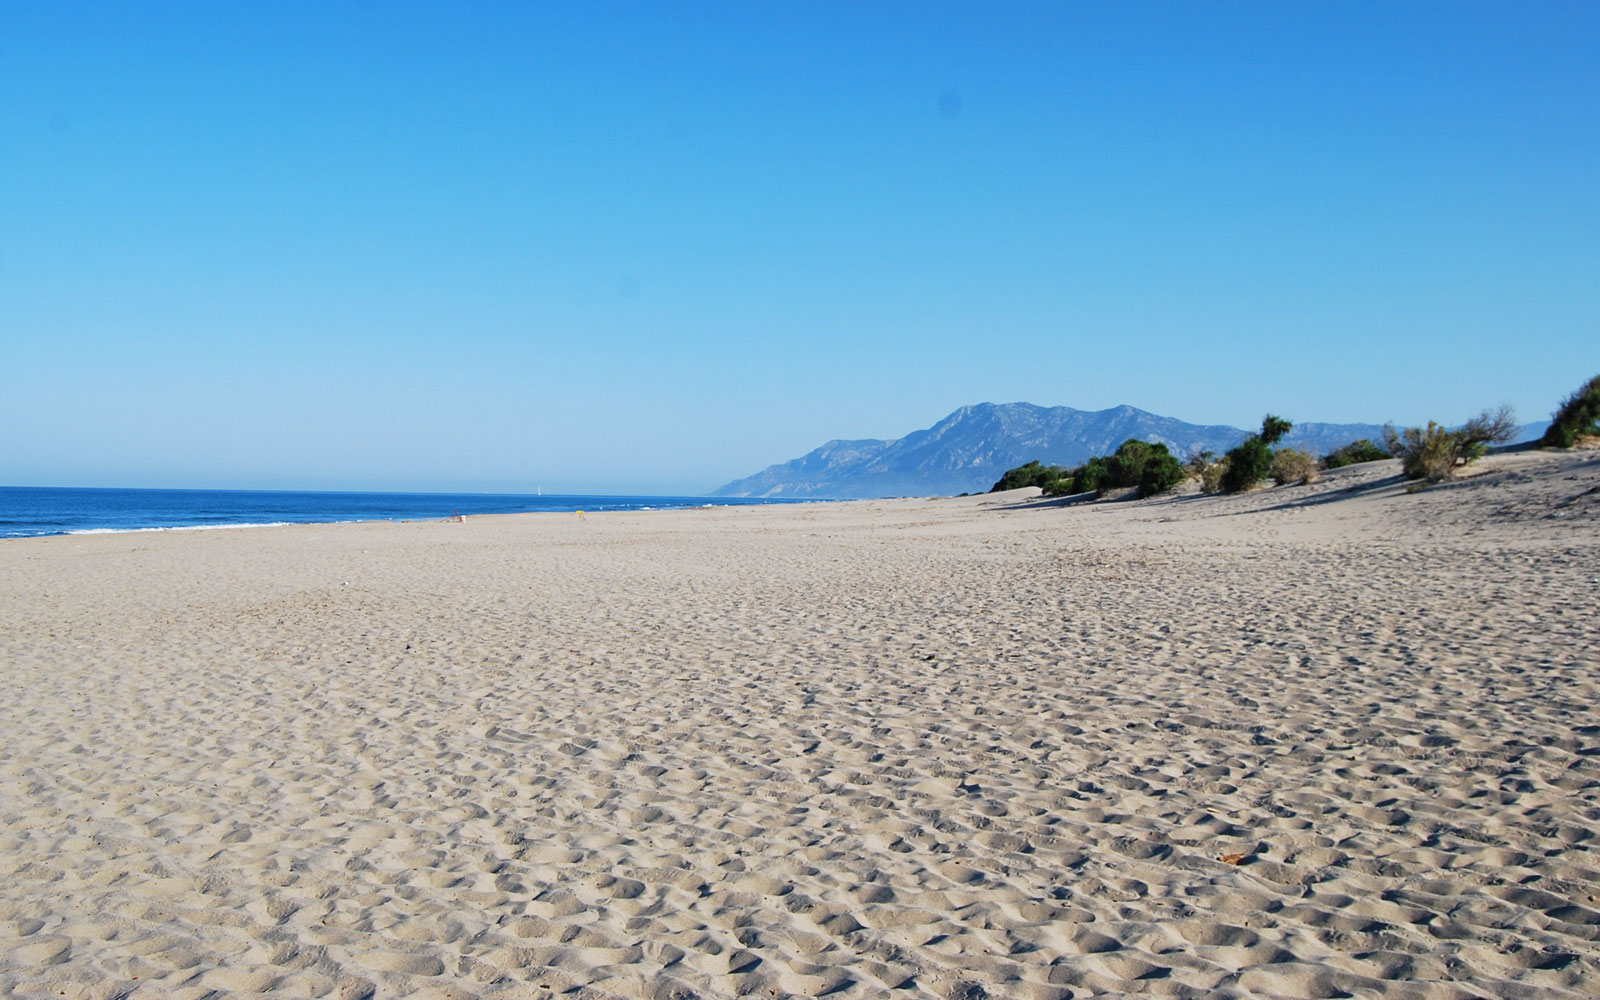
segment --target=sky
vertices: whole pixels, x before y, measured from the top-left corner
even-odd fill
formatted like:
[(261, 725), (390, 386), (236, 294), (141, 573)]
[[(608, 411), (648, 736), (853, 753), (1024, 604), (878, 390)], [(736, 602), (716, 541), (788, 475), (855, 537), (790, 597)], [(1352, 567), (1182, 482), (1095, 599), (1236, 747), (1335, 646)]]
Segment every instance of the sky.
[(1600, 366), (1600, 3), (1565, 3), (830, 3), (103, 3), (17, 0), (0, 6), (0, 485), (699, 494), (837, 438), (899, 438), (968, 403), (1022, 401), (1092, 410), (1125, 404), (1198, 423), (1254, 427), (1268, 410), (1304, 422), (1456, 422), (1502, 401), (1538, 421)]

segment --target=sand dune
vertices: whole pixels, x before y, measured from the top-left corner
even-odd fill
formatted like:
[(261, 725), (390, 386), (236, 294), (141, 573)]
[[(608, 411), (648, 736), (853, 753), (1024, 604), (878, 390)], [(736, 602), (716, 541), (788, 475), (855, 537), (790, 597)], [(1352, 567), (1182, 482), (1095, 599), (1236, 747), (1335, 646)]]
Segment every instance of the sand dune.
[(0, 542), (0, 748), (0, 990), (23, 996), (856, 997), (1576, 997), (1600, 994), (1600, 458), (1532, 452), (1491, 458), (1473, 478), (1408, 495), (1389, 462), (1340, 470), (1317, 484), (1228, 497), (1062, 505), (1022, 493), (994, 497), (621, 514), (506, 516), (455, 523), (335, 525)]

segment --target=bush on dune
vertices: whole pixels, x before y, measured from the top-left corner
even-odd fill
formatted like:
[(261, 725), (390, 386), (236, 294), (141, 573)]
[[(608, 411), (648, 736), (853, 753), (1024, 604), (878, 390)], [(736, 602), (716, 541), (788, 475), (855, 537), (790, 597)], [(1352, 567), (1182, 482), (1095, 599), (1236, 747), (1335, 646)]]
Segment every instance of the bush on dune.
[(996, 484), (995, 490), (1039, 483), (1047, 496), (1063, 496), (1090, 493), (1098, 495), (1110, 489), (1138, 487), (1140, 496), (1149, 496), (1171, 489), (1186, 478), (1184, 467), (1163, 443), (1128, 438), (1112, 456), (1094, 456), (1081, 465), (1069, 470), (1041, 466), (1036, 462), (1012, 470)]
[(1215, 453), (1208, 450), (1204, 450), (1192, 456), (1184, 468), (1188, 477), (1198, 480), (1202, 492), (1213, 493), (1219, 491), (1221, 478), (1227, 468), (1225, 460), (1219, 459)]
[(1293, 428), (1290, 422), (1274, 415), (1269, 414), (1264, 418), (1261, 431), (1249, 437), (1225, 456), (1227, 468), (1220, 476), (1220, 486), (1225, 492), (1236, 493), (1252, 488), (1265, 480), (1271, 472), (1274, 454), (1271, 447)]
[(1385, 442), (1390, 451), (1402, 461), (1402, 470), (1406, 478), (1439, 482), (1453, 475), (1456, 468), (1470, 463), (1486, 454), (1489, 446), (1510, 440), (1516, 432), (1515, 416), (1511, 407), (1503, 405), (1494, 411), (1487, 409), (1456, 430), (1450, 430), (1430, 420), (1426, 428), (1412, 427), (1400, 431), (1392, 424), (1385, 426)]
[(1201, 466), (1198, 472), (1202, 490), (1207, 493), (1214, 493), (1222, 491), (1222, 482), (1228, 471), (1229, 466), (1227, 460), (1224, 458), (1219, 460), (1207, 462)]
[(1173, 489), (1187, 478), (1187, 473), (1183, 465), (1179, 463), (1176, 457), (1170, 454), (1164, 445), (1159, 445), (1160, 451), (1151, 457), (1142, 470), (1139, 482), (1139, 495), (1143, 497), (1152, 496)]
[(1600, 435), (1600, 375), (1590, 380), (1569, 396), (1553, 416), (1551, 424), (1540, 441), (1541, 446), (1571, 448), (1580, 437)]
[(1033, 486), (1048, 488), (1049, 484), (1060, 479), (1067, 474), (1066, 470), (1053, 466), (1044, 466), (1038, 461), (1032, 461), (1007, 471), (994, 485), (989, 492), (997, 492)]
[(1363, 438), (1352, 442), (1328, 454), (1322, 461), (1323, 468), (1331, 470), (1355, 464), (1392, 458), (1391, 453)]
[[(1240, 492), (1273, 477), (1280, 483), (1312, 482), (1317, 476), (1317, 462), (1308, 455), (1292, 448), (1275, 454), (1271, 445), (1281, 440), (1292, 428), (1292, 422), (1270, 414), (1264, 418), (1260, 432), (1251, 435), (1219, 461), (1212, 452), (1201, 452), (1184, 465), (1163, 443), (1132, 438), (1125, 440), (1111, 456), (1095, 456), (1078, 466), (1067, 470), (1033, 461), (1006, 472), (990, 492), (1037, 485), (1049, 496), (1100, 495), (1108, 490), (1136, 488), (1141, 498), (1171, 490), (1189, 478), (1198, 478), (1205, 492)], [(1346, 451), (1369, 442), (1357, 442), (1340, 451)]]
[(1115, 454), (1105, 461), (1107, 476), (1101, 488), (1138, 488), (1140, 497), (1150, 496), (1173, 488), (1184, 479), (1183, 468), (1164, 443), (1143, 441), (1131, 438), (1121, 444)]
[(1283, 448), (1274, 453), (1269, 474), (1278, 485), (1304, 484), (1316, 481), (1318, 477), (1318, 468), (1316, 460), (1306, 453), (1297, 449)]
[(1095, 455), (1085, 463), (1072, 470), (1070, 476), (1062, 484), (1062, 495), (1071, 495), (1085, 493), (1099, 493), (1109, 485), (1110, 473), (1107, 459)]
[(1154, 446), (1147, 442), (1136, 439), (1129, 439), (1124, 441), (1107, 461), (1110, 478), (1109, 485), (1115, 488), (1126, 488), (1138, 485), (1144, 467), (1150, 459), (1156, 447), (1160, 447), (1164, 454), (1166, 450), (1164, 445)]
[(1273, 452), (1260, 437), (1253, 435), (1225, 455), (1227, 468), (1221, 477), (1220, 485), (1223, 491), (1230, 493), (1242, 492), (1264, 481), (1270, 471)]

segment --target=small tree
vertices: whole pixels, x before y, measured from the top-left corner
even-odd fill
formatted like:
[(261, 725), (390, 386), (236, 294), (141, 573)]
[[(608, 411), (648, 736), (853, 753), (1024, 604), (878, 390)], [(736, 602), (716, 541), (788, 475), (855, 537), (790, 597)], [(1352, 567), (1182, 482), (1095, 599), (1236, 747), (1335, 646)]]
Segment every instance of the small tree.
[(1269, 414), (1264, 418), (1261, 431), (1250, 436), (1238, 446), (1228, 452), (1225, 459), (1228, 467), (1221, 477), (1221, 485), (1224, 491), (1231, 493), (1244, 491), (1262, 482), (1270, 474), (1273, 458), (1273, 452), (1270, 445), (1281, 439), (1293, 427), (1290, 422), (1274, 415)]
[(1262, 429), (1259, 435), (1264, 444), (1271, 446), (1277, 443), (1292, 429), (1292, 423), (1274, 415), (1269, 414), (1264, 418)]
[(1221, 477), (1221, 486), (1224, 491), (1230, 493), (1242, 492), (1262, 482), (1270, 472), (1273, 452), (1259, 436), (1252, 435), (1225, 455), (1227, 469)]
[(1490, 445), (1510, 441), (1516, 430), (1514, 411), (1508, 404), (1492, 411), (1487, 409), (1456, 430), (1449, 430), (1433, 421), (1425, 428), (1411, 427), (1401, 431), (1389, 423), (1384, 430), (1386, 447), (1402, 462), (1402, 471), (1407, 478), (1439, 482), (1453, 475), (1456, 468), (1471, 463), (1486, 454)]
[(1600, 376), (1595, 376), (1564, 400), (1559, 410), (1553, 415), (1551, 424), (1541, 439), (1540, 444), (1549, 447), (1571, 448), (1581, 436), (1600, 435)]

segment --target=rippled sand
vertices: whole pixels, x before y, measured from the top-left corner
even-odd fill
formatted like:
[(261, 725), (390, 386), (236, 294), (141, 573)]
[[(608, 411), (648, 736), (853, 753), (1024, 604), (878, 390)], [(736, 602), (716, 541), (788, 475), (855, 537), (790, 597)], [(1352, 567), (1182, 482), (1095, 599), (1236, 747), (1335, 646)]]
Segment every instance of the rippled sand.
[(1062, 506), (1028, 496), (662, 512), (58, 538), (0, 542), (0, 991), (29, 996), (874, 997), (1574, 997), (1600, 994), (1600, 458), (1536, 453), (1493, 457), (1473, 479), (1408, 496), (1389, 462), (1341, 470), (1320, 483), (1247, 495)]

